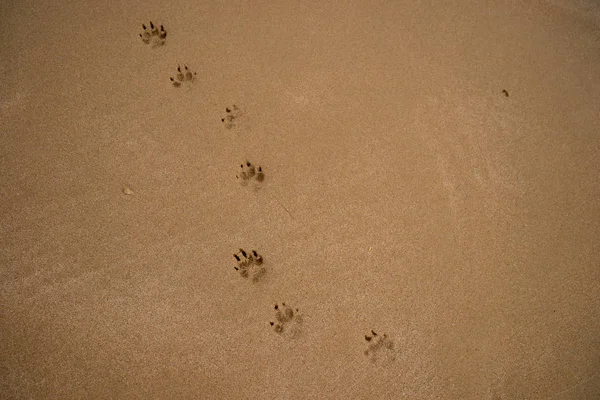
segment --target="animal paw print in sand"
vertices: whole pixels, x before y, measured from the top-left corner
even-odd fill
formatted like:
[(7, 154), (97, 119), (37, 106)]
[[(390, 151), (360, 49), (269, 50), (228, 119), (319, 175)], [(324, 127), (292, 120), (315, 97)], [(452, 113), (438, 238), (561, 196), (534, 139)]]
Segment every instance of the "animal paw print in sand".
[(179, 88), (185, 83), (191, 82), (193, 83), (195, 79), (197, 73), (190, 70), (187, 65), (184, 64), (184, 69), (182, 70), (180, 65), (178, 65), (177, 70), (175, 77), (170, 77), (170, 80), (175, 88)]
[(263, 182), (265, 177), (263, 169), (260, 165), (254, 165), (249, 161), (246, 160), (244, 163), (240, 164), (241, 171), (236, 175), (236, 177), (242, 185), (247, 185), (249, 181), (253, 179), (257, 182)]
[(160, 25), (160, 30), (151, 20), (149, 29), (145, 24), (142, 24), (143, 32), (139, 34), (140, 37), (145, 44), (150, 44), (154, 47), (163, 46), (166, 40), (167, 33), (163, 25)]
[(225, 117), (221, 118), (221, 120), (226, 129), (231, 129), (237, 126), (236, 121), (236, 119), (240, 117), (242, 114), (239, 108), (234, 104), (232, 107), (226, 107), (225, 109), (226, 113)]
[(251, 278), (255, 283), (265, 274), (266, 270), (263, 265), (263, 257), (254, 250), (250, 252), (246, 252), (245, 250), (240, 248), (238, 252), (233, 255), (237, 262), (237, 266), (233, 268), (239, 273), (241, 277), (246, 278)]
[(386, 334), (378, 335), (375, 331), (371, 330), (369, 334), (365, 335), (365, 339), (368, 344), (368, 346), (364, 353), (366, 357), (368, 357), (371, 362), (386, 361), (390, 362), (395, 360), (395, 350), (394, 352), (395, 345), (393, 340)]
[(277, 304), (274, 305), (275, 321), (276, 322), (270, 321), (270, 325), (276, 333), (294, 338), (299, 336), (301, 332), (301, 328), (302, 318), (299, 312), (298, 308), (294, 309), (285, 303), (281, 303), (281, 305)]

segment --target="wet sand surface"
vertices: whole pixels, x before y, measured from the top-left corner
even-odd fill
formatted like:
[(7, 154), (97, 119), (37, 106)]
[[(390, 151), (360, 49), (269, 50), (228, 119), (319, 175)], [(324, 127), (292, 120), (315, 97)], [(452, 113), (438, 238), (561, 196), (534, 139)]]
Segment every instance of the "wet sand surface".
[[(94, 2), (27, 1), (1, 6), (0, 185), (0, 397), (7, 399), (393, 399), (600, 399), (600, 10), (587, 1), (542, 1), (530, 6), (508, 1), (397, 2), (233, 2), (151, 1), (107, 6)], [(160, 34), (143, 36), (151, 21)], [(161, 44), (160, 24), (168, 34)]]

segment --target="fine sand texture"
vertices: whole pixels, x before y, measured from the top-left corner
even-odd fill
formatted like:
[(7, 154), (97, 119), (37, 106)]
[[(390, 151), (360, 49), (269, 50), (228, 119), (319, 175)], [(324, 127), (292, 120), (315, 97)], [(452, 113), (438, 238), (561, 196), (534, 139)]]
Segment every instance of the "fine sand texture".
[(0, 4), (0, 323), (0, 399), (577, 399), (600, 399), (600, 9), (592, 0), (372, 1), (133, 1), (129, 2), (10, 0)]

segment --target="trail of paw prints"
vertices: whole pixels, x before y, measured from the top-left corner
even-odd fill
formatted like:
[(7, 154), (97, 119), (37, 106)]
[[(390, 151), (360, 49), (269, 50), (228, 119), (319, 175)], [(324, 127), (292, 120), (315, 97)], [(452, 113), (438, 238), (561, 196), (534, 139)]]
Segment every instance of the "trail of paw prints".
[(196, 72), (191, 70), (188, 66), (184, 64), (184, 69), (182, 70), (180, 65), (178, 65), (177, 70), (175, 77), (171, 76), (170, 80), (172, 84), (176, 89), (187, 83), (193, 83), (197, 74)]
[(234, 267), (234, 268), (242, 278), (250, 278), (254, 282), (258, 282), (267, 271), (263, 265), (263, 257), (254, 250), (247, 252), (243, 249), (240, 248), (238, 252), (233, 254), (238, 266)]
[(240, 164), (240, 170), (236, 176), (236, 179), (245, 187), (249, 182), (253, 180), (256, 182), (260, 183), (264, 181), (265, 177), (264, 171), (260, 165), (256, 165), (247, 160)]
[(145, 45), (151, 44), (153, 48), (154, 47), (158, 47), (164, 45), (166, 40), (167, 35), (167, 31), (165, 30), (163, 25), (160, 25), (160, 28), (151, 21), (149, 29), (145, 24), (142, 24), (143, 30), (139, 35)]
[(220, 119), (226, 129), (232, 129), (237, 127), (237, 120), (242, 114), (241, 110), (234, 104), (230, 107), (225, 107), (226, 115)]
[(297, 338), (301, 333), (302, 329), (302, 317), (298, 308), (294, 309), (286, 303), (281, 303), (281, 305), (277, 304), (274, 305), (274, 317), (275, 321), (270, 321), (270, 325), (277, 334), (292, 338)]
[(386, 334), (380, 335), (373, 330), (372, 330), (365, 336), (365, 340), (367, 343), (367, 348), (364, 352), (365, 356), (373, 363), (384, 362), (393, 362), (396, 358), (394, 341)]

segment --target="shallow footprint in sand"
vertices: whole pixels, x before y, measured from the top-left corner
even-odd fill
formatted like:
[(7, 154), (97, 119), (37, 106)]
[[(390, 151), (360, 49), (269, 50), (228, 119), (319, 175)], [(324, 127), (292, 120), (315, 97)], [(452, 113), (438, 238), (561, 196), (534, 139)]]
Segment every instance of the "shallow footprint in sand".
[(386, 334), (380, 335), (373, 330), (364, 336), (367, 343), (367, 348), (364, 352), (364, 354), (372, 363), (385, 362), (393, 362), (396, 358), (394, 341)]
[(158, 47), (164, 45), (167, 37), (167, 33), (163, 25), (160, 25), (160, 28), (151, 21), (149, 27), (144, 24), (142, 24), (143, 31), (139, 35), (142, 40), (144, 44), (150, 44), (154, 47)]
[(260, 183), (264, 181), (265, 177), (264, 171), (260, 165), (255, 165), (247, 160), (240, 164), (240, 170), (236, 176), (241, 185), (246, 186), (250, 181), (254, 181)]
[(270, 321), (269, 323), (273, 330), (279, 335), (291, 338), (296, 338), (300, 336), (302, 332), (302, 325), (303, 319), (298, 308), (294, 309), (285, 303), (281, 303), (281, 305), (277, 304), (274, 305), (274, 317), (275, 321)]
[(226, 115), (220, 119), (226, 129), (232, 129), (237, 127), (237, 123), (239, 118), (242, 114), (241, 110), (234, 104), (230, 107), (225, 108)]
[(238, 272), (241, 277), (246, 278), (250, 278), (253, 282), (257, 282), (266, 274), (266, 269), (263, 264), (264, 260), (262, 256), (255, 249), (248, 252), (240, 248), (238, 252), (234, 253), (233, 255), (237, 263), (237, 266), (233, 268)]
[(175, 88), (178, 88), (185, 84), (189, 83), (193, 83), (197, 74), (196, 72), (191, 70), (188, 66), (184, 64), (184, 68), (182, 70), (181, 65), (178, 65), (177, 70), (175, 77), (171, 76), (170, 80), (172, 84)]

